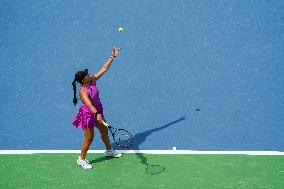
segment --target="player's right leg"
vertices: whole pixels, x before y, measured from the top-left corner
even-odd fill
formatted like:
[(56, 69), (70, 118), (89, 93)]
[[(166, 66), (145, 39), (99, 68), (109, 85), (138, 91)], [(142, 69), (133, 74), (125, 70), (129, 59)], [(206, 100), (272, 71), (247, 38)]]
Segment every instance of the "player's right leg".
[(88, 160), (85, 158), (90, 145), (91, 145), (92, 142), (94, 137), (94, 128), (85, 128), (83, 129), (84, 133), (84, 141), (82, 145), (81, 153), (77, 161), (77, 165), (78, 164), (84, 168), (85, 169), (91, 169), (92, 167), (92, 165), (90, 165)]

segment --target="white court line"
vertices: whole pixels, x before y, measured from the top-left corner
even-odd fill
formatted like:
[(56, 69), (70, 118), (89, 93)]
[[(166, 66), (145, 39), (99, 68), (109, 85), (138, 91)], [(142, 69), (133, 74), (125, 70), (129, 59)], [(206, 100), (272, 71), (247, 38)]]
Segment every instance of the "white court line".
[[(219, 155), (217, 154), (223, 155), (227, 155), (225, 154), (232, 155), (280, 155), (284, 155), (284, 152), (278, 151), (203, 151), (183, 150), (117, 150), (118, 152), (130, 154), (138, 153), (149, 154), (194, 154), (215, 155)], [(0, 150), (0, 154), (65, 154), (80, 153), (80, 150)], [(89, 150), (88, 153), (102, 153), (106, 150)]]

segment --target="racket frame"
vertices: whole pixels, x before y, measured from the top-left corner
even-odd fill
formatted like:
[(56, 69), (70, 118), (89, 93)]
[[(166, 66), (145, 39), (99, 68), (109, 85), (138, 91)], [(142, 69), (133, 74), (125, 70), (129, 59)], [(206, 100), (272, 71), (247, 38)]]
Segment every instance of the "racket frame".
[(124, 129), (121, 129), (115, 128), (111, 126), (107, 123), (104, 121), (102, 122), (104, 126), (105, 125), (108, 129), (109, 128), (110, 131), (112, 135), (114, 142), (119, 146), (123, 148), (129, 148), (132, 144), (132, 142), (129, 146), (125, 147), (127, 146), (121, 146), (115, 139), (115, 132), (121, 130), (125, 131), (126, 132), (130, 135), (130, 138), (132, 138), (132, 134), (128, 131)]

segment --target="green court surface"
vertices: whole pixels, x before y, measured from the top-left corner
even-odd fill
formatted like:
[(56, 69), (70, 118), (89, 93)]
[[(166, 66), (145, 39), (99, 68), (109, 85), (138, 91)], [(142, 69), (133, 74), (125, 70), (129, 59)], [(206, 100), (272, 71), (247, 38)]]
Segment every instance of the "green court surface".
[(29, 155), (0, 155), (0, 188), (7, 189), (20, 189), (33, 188), (38, 189), (47, 188), (62, 189), (60, 188), (77, 189), (85, 189), (89, 188), (104, 189), (123, 189), (127, 188), (132, 189), (139, 188), (143, 189), (154, 188), (171, 188), (176, 189), (189, 188), (207, 189), (214, 188), (219, 189), (224, 188), (241, 189), (275, 188), (284, 189), (284, 156), (259, 156), (237, 155), (167, 155), (133, 154), (125, 154), (121, 159), (106, 158), (101, 154), (88, 154), (87, 158), (90, 160), (94, 168), (90, 170), (84, 170), (75, 163), (78, 154), (31, 154)]

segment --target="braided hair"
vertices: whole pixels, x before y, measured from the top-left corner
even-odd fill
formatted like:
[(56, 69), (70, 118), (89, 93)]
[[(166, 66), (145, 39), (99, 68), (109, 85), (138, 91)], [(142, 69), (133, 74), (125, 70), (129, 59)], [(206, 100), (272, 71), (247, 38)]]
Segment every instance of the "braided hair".
[(76, 82), (80, 83), (81, 85), (83, 84), (83, 80), (86, 75), (88, 75), (88, 69), (83, 70), (85, 71), (78, 71), (75, 75), (75, 77), (72, 83), (74, 95), (73, 99), (73, 103), (76, 107), (76, 105), (78, 101), (77, 97), (76, 96)]

